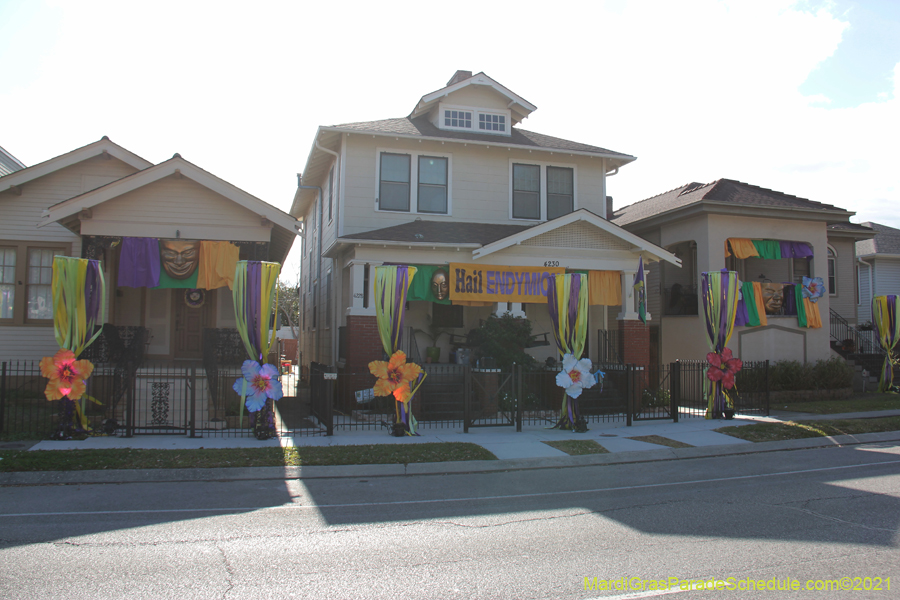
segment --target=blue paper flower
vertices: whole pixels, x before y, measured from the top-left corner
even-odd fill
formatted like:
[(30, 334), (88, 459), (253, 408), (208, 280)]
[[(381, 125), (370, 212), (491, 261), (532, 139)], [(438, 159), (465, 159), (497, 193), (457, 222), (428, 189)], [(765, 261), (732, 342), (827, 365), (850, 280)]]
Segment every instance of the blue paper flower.
[(251, 360), (245, 360), (241, 368), (243, 377), (236, 380), (233, 388), (239, 395), (246, 394), (245, 405), (250, 412), (256, 412), (262, 409), (267, 399), (279, 400), (283, 396), (282, 384), (278, 379), (278, 371), (274, 366), (267, 364), (261, 366), (258, 362)]
[(824, 295), (825, 291), (825, 287), (823, 279), (821, 277), (811, 278), (803, 276), (802, 291), (803, 298), (808, 298), (811, 302), (816, 303), (818, 299)]

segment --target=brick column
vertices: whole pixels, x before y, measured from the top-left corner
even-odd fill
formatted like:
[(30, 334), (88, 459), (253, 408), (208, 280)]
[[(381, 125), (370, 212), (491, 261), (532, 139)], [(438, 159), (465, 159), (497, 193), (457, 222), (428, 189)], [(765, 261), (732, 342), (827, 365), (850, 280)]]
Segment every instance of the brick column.
[(632, 363), (643, 366), (647, 366), (650, 361), (650, 342), (649, 327), (638, 320), (618, 320), (619, 328), (619, 333), (622, 346), (620, 355), (625, 363)]
[(380, 360), (383, 355), (383, 347), (377, 330), (376, 316), (357, 316), (347, 315), (347, 339), (345, 371), (352, 373), (369, 373), (368, 364), (374, 360)]

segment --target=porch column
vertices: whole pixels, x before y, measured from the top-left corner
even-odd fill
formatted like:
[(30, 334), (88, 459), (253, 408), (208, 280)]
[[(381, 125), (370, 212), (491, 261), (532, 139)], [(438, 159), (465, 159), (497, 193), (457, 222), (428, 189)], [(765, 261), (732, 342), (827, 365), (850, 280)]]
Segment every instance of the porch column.
[(622, 297), (622, 303), (621, 310), (617, 316), (617, 320), (639, 320), (639, 316), (635, 308), (635, 300), (633, 284), (637, 269), (633, 270), (623, 270), (621, 273)]
[(525, 312), (522, 303), (516, 302), (498, 302), (496, 306), (494, 313), (497, 317), (502, 317), (506, 312), (510, 312), (513, 317), (518, 317), (525, 318)]
[[(360, 316), (364, 315), (369, 316), (375, 315), (374, 295), (375, 267), (381, 263), (373, 264), (354, 260), (349, 262), (350, 276), (350, 303), (346, 310), (347, 316)], [(368, 293), (366, 291), (365, 270), (368, 265), (369, 270)], [(365, 304), (366, 296), (368, 299), (368, 308)]]

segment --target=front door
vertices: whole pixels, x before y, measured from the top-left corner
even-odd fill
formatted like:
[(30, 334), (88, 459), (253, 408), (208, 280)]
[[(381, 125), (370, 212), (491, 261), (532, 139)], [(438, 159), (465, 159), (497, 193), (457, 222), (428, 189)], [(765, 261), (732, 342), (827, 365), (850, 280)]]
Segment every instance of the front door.
[(179, 359), (202, 359), (202, 337), (203, 329), (210, 326), (210, 308), (214, 300), (215, 290), (187, 290), (177, 289), (172, 291), (175, 296), (173, 300), (175, 305), (175, 345), (174, 358)]

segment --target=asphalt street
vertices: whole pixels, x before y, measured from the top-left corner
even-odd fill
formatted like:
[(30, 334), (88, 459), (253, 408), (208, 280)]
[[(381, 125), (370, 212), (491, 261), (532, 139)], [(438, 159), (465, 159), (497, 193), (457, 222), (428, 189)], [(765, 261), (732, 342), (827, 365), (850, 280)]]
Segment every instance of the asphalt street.
[[(679, 598), (895, 598), (900, 585), (900, 448), (896, 443), (876, 444), (630, 464), (423, 476), (16, 486), (0, 488), (0, 598), (29, 598), (640, 598), (674, 594)], [(842, 577), (859, 578), (860, 591), (682, 591), (675, 580), (740, 585), (748, 581), (827, 582), (837, 588)], [(675, 589), (661, 589), (660, 580)]]

